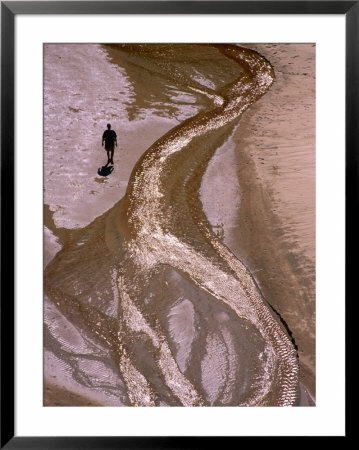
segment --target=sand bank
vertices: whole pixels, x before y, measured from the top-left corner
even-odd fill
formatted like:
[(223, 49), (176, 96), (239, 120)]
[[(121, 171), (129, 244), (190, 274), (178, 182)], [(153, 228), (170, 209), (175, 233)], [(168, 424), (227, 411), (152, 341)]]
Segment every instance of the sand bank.
[(231, 235), (230, 246), (244, 260), (257, 280), (265, 297), (287, 324), (298, 348), (302, 382), (308, 389), (311, 395), (315, 397), (315, 46), (310, 44), (263, 44), (248, 46), (258, 51), (270, 61), (274, 68), (276, 79), (270, 90), (243, 115), (234, 137), (238, 162), (238, 175), (241, 191), (241, 199), (238, 224)]

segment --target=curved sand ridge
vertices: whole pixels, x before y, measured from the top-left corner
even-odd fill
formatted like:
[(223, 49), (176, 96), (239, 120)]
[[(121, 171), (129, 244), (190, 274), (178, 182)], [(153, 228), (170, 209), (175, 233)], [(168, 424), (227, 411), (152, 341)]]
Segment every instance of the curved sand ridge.
[[(269, 89), (275, 77), (270, 64), (256, 52), (236, 46), (218, 45), (217, 50), (244, 68), (241, 77), (215, 92), (210, 89), (202, 90), (213, 102), (213, 107), (185, 121), (154, 143), (140, 159), (133, 170), (124, 200), (84, 229), (81, 237), (60, 252), (45, 271), (45, 289), (61, 311), (85, 329), (95, 333), (110, 350), (119, 368), (129, 404), (142, 406), (171, 405), (198, 406), (202, 405), (285, 406), (295, 405), (298, 388), (298, 363), (295, 349), (279, 320), (266, 304), (249, 271), (214, 234), (203, 212), (199, 196), (200, 182), (208, 161), (243, 112)], [(111, 271), (113, 300), (90, 306), (86, 299), (85, 279), (91, 288), (91, 281), (86, 276), (88, 266), (100, 263), (105, 276)], [(213, 317), (201, 319), (205, 307)], [(231, 331), (229, 324), (233, 322), (238, 331)], [(86, 263), (81, 259), (87, 248)], [(162, 312), (167, 312), (167, 323)], [(176, 319), (183, 325), (175, 326)]]

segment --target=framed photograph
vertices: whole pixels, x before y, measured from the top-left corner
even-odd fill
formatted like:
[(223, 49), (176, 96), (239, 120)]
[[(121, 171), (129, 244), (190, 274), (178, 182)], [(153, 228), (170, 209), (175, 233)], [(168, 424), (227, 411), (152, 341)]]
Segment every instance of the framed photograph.
[(262, 436), (347, 436), (345, 413), (345, 297), (351, 289), (350, 248), (355, 248), (357, 223), (347, 205), (357, 204), (358, 42), (359, 2), (211, 1), (7, 2), (1, 3), (1, 448), (199, 448), (220, 439)]

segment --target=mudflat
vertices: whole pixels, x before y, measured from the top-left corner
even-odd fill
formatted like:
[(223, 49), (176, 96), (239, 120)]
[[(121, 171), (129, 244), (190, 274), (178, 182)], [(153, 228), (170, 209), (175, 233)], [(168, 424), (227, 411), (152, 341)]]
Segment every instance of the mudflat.
[[(232, 48), (221, 49), (199, 46), (104, 46), (48, 46), (45, 52), (45, 111), (45, 203), (45, 289), (45, 382), (46, 404), (169, 405), (311, 404), (315, 393), (315, 127), (315, 47), (308, 45), (245, 45), (259, 52), (259, 56)], [(276, 79), (263, 96), (255, 97), (255, 92), (273, 71), (265, 60), (256, 70), (264, 74), (257, 85), (249, 88), (245, 114), (236, 100), (236, 85), (225, 88), (230, 82), (246, 75), (242, 68), (262, 61), (261, 54), (270, 62)], [(115, 154), (115, 170), (107, 180), (95, 177), (100, 154), (93, 151), (108, 120), (118, 132), (120, 147)], [(73, 85), (67, 98), (62, 89), (74, 82), (70, 75), (90, 61), (92, 69), (79, 86)], [(259, 318), (279, 335), (284, 349), (282, 368), (271, 332), (262, 327)], [(245, 311), (235, 297), (245, 289), (258, 318)], [(68, 152), (85, 161), (79, 177), (73, 176)], [(294, 389), (287, 394), (274, 379), (286, 371)], [(62, 117), (70, 125), (73, 149), (55, 121)], [(83, 144), (78, 137), (77, 128), (87, 121), (91, 126)], [(225, 109), (221, 99), (232, 99), (234, 105)], [(299, 377), (297, 381), (295, 357), (299, 353)], [(156, 217), (149, 203), (160, 208)], [(237, 263), (227, 251), (223, 244), (239, 259)], [(71, 182), (58, 183), (65, 175)], [(223, 280), (228, 277), (227, 287), (223, 290)], [(269, 367), (273, 377), (265, 378)], [(211, 122), (216, 130), (205, 129)], [(243, 66), (236, 64), (243, 55)], [(185, 151), (176, 152), (179, 144)], [(237, 361), (246, 361), (246, 368)]]

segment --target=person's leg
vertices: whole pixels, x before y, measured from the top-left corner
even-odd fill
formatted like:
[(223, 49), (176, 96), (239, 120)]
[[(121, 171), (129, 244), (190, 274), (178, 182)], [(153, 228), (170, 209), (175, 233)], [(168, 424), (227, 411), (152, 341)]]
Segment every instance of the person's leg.
[(110, 150), (107, 150), (107, 154), (108, 160), (106, 166), (111, 162), (110, 157)]
[(114, 164), (113, 160), (114, 150), (113, 148), (111, 151), (111, 163)]

